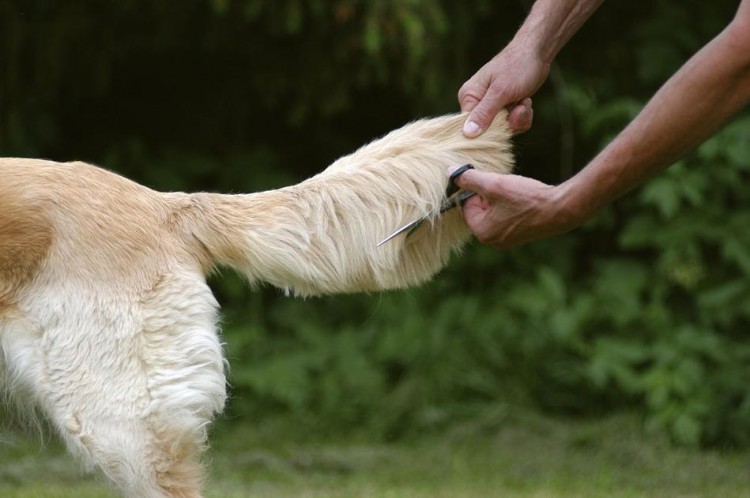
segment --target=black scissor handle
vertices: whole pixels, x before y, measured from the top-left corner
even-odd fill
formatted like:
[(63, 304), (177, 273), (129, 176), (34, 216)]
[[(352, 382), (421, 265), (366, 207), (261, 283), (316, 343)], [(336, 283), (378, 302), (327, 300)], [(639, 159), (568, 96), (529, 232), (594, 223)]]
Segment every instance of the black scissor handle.
[(464, 173), (469, 170), (475, 167), (471, 164), (465, 164), (454, 171), (450, 174), (449, 178), (449, 182), (448, 186), (446, 190), (446, 198), (449, 198), (455, 194), (460, 188), (455, 184), (455, 180)]

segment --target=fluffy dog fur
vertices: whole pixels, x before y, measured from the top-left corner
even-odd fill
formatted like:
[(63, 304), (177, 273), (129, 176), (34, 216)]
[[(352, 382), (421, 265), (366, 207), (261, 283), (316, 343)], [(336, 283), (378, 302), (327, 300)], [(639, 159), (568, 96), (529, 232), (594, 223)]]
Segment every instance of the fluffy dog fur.
[[(335, 162), (323, 172), (293, 187), (246, 195), (159, 193), (97, 167), (80, 162), (64, 163), (27, 159), (0, 159), (0, 373), (5, 389), (32, 400), (50, 420), (71, 451), (90, 468), (100, 468), (126, 497), (200, 497), (201, 471), (198, 458), (206, 440), (206, 427), (225, 402), (224, 360), (217, 332), (217, 305), (204, 279), (216, 266), (229, 266), (244, 275), (250, 283), (266, 282), (299, 296), (402, 288), (425, 281), (444, 265), (450, 253), (466, 242), (470, 234), (457, 210), (436, 216), (447, 182), (446, 167), (470, 163), (483, 170), (509, 172), (512, 162), (505, 114), (480, 138), (469, 140), (461, 135), (462, 116), (456, 115), (414, 122)], [(382, 246), (375, 245), (396, 228), (426, 212), (436, 213), (431, 222), (407, 240), (402, 236)]]

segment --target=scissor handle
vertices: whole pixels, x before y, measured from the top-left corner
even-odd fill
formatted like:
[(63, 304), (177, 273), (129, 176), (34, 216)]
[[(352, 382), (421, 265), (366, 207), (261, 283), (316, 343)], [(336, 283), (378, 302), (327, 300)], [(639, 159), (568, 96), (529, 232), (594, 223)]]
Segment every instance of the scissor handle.
[(471, 164), (465, 164), (454, 171), (450, 174), (449, 178), (449, 182), (448, 186), (446, 190), (446, 198), (449, 198), (455, 194), (460, 188), (455, 184), (455, 180), (464, 173), (469, 170), (475, 167)]

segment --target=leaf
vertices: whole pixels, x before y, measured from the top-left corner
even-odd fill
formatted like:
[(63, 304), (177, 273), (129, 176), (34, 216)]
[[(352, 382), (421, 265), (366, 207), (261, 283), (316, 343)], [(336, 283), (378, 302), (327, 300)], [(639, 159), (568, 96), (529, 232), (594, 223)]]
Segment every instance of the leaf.
[(286, 405), (295, 412), (301, 410), (308, 401), (310, 392), (310, 380), (308, 376), (308, 356), (297, 354), (290, 356), (280, 356), (259, 364), (252, 368), (233, 372), (232, 381), (237, 384), (251, 388), (256, 394), (274, 399)]
[(296, 34), (300, 32), (303, 24), (303, 8), (300, 2), (298, 1), (288, 1), (287, 4), (285, 26), (287, 33), (292, 34)]
[(382, 40), (380, 29), (380, 18), (374, 15), (370, 15), (366, 20), (363, 33), (363, 45), (366, 52), (370, 54), (376, 54), (381, 50)]
[(698, 419), (687, 413), (683, 413), (675, 420), (672, 426), (672, 431), (676, 440), (680, 443), (691, 446), (695, 446), (700, 442), (701, 432), (701, 425)]
[(632, 249), (648, 247), (655, 247), (655, 234), (658, 233), (659, 228), (653, 217), (643, 214), (639, 216), (637, 214), (625, 227), (621, 232), (618, 239), (620, 247), (624, 249)]
[(702, 292), (698, 295), (697, 300), (698, 306), (708, 312), (725, 312), (730, 309), (733, 305), (746, 305), (750, 300), (750, 283), (745, 279), (727, 281)]
[(225, 14), (229, 7), (230, 0), (210, 0), (211, 5), (213, 9), (216, 14), (221, 15)]
[(661, 177), (654, 180), (644, 187), (640, 196), (644, 203), (653, 205), (657, 208), (662, 218), (667, 219), (673, 218), (680, 208), (681, 203), (678, 189), (674, 183), (666, 178)]

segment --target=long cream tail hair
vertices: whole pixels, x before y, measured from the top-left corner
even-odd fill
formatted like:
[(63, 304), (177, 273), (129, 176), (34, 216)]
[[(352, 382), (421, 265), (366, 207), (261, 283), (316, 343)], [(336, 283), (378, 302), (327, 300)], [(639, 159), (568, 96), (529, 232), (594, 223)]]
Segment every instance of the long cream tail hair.
[[(264, 281), (301, 295), (367, 291), (408, 287), (429, 279), (445, 264), (452, 250), (459, 249), (470, 236), (458, 208), (438, 217), (447, 181), (446, 171), (449, 166), (470, 163), (480, 170), (507, 173), (513, 165), (508, 130), (502, 115), (481, 138), (467, 139), (461, 133), (462, 116), (454, 115), (414, 122), (338, 160), (321, 173), (297, 185), (267, 192), (235, 196), (199, 194), (193, 198), (204, 216), (196, 220), (194, 232), (211, 254), (213, 261), (231, 266), (246, 276), (250, 282)], [(431, 222), (408, 238), (401, 236), (379, 247), (377, 243), (397, 228), (426, 213), (432, 214)]]

